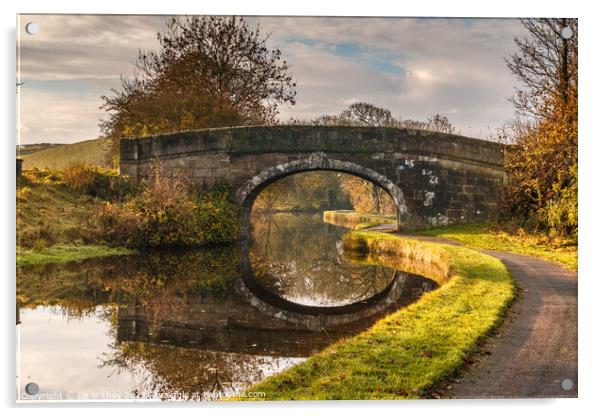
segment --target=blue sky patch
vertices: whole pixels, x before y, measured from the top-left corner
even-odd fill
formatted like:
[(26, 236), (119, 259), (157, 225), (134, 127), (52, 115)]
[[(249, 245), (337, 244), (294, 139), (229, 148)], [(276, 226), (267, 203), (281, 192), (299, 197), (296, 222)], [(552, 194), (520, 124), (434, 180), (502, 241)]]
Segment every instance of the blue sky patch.
[(355, 60), (355, 61), (371, 67), (382, 73), (392, 74), (399, 76), (406, 76), (406, 70), (402, 67), (393, 63), (401, 58), (400, 56), (389, 52), (378, 49), (369, 49), (364, 47), (359, 43), (352, 42), (336, 43), (330, 43), (308, 38), (287, 38), (285, 42), (294, 42), (303, 44), (308, 46), (317, 47), (328, 53), (338, 56)]

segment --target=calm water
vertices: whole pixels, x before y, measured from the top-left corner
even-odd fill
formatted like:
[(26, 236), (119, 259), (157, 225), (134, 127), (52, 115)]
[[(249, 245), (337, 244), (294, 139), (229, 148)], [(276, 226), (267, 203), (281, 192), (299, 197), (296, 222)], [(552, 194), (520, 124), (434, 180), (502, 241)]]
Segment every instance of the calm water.
[[(255, 218), (252, 243), (243, 247), (235, 246), (175, 253), (162, 252), (145, 255), (91, 260), (82, 263), (22, 269), (18, 272), (17, 292), (18, 314), (18, 386), (20, 399), (75, 400), (117, 400), (126, 399), (159, 400), (208, 400), (238, 394), (255, 382), (304, 360), (339, 338), (360, 332), (386, 313), (416, 300), (424, 291), (436, 287), (432, 281), (379, 266), (359, 265), (346, 260), (339, 240), (345, 229), (322, 223), (320, 215), (298, 214)], [(38, 396), (25, 394), (25, 386), (32, 382), (39, 386)]]
[(257, 215), (252, 231), (253, 241), (250, 252), (251, 265), (256, 277), (267, 289), (292, 302), (309, 306), (340, 306), (365, 300), (383, 291), (393, 281), (396, 271), (386, 267), (355, 264), (345, 258), (342, 245), (341, 238), (348, 230), (344, 228), (324, 223), (321, 213), (307, 214), (280, 213), (271, 215)]

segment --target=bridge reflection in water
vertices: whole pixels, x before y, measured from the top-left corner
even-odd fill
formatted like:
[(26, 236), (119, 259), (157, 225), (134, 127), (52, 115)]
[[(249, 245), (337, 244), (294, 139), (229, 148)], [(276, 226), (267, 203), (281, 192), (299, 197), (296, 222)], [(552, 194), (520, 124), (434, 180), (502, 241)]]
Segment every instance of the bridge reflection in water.
[[(239, 274), (222, 292), (202, 291), (186, 300), (186, 306), (179, 311), (160, 318), (157, 323), (156, 314), (147, 304), (134, 303), (118, 308), (119, 340), (132, 340), (148, 342), (158, 338), (163, 343), (211, 350), (251, 354), (264, 354), (285, 357), (306, 357), (317, 352), (339, 338), (351, 335), (366, 328), (383, 315), (415, 301), (424, 291), (436, 288), (436, 283), (425, 278), (380, 266), (355, 263), (346, 258), (342, 250), (333, 250), (345, 230), (322, 222), (319, 214), (278, 214), (270, 218), (274, 230), (268, 237), (265, 230), (270, 226), (267, 221), (254, 228), (254, 239), (242, 242)], [(303, 251), (290, 245), (303, 241)]]
[[(99, 390), (109, 390), (118, 373), (129, 377), (118, 385), (144, 398), (159, 393), (184, 395), (194, 398), (208, 398), (202, 394), (233, 394), (268, 375), (282, 370), (321, 350), (336, 340), (363, 331), (383, 315), (417, 300), (425, 291), (437, 287), (432, 280), (373, 265), (357, 264), (345, 258), (336, 243), (345, 229), (322, 223), (320, 218), (308, 213), (274, 217), (276, 225), (269, 236), (260, 228), (255, 228), (256, 239), (240, 246), (172, 253), (166, 252), (88, 261), (82, 263), (21, 270), (18, 283), (18, 298), (21, 308), (22, 377), (37, 379), (50, 369), (35, 358), (53, 350), (55, 363), (69, 369), (70, 380), (58, 380), (59, 388), (76, 393), (92, 385)], [(101, 320), (109, 329), (91, 349), (85, 349), (81, 343), (51, 345), (36, 342), (46, 330), (67, 331), (56, 326), (39, 326), (31, 333), (26, 330), (34, 312), (58, 320), (77, 320), (97, 324)], [(87, 355), (94, 365), (72, 368), (74, 355)], [(59, 317), (49, 309), (38, 305), (56, 305), (64, 315)], [(65, 339), (73, 339), (73, 333), (65, 334)]]

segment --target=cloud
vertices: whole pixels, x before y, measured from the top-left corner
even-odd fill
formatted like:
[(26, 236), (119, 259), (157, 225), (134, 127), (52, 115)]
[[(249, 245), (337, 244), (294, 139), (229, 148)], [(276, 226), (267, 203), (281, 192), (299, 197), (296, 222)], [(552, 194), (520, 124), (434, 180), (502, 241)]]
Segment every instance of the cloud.
[[(393, 113), (405, 118), (424, 119), (436, 112), (445, 113), (466, 134), (486, 136), (489, 131), (512, 117), (513, 109), (507, 98), (512, 92), (515, 80), (506, 67), (503, 59), (514, 51), (514, 37), (525, 35), (518, 19), (465, 19), (323, 18), (287, 18), (283, 21), (276, 18), (269, 18), (261, 20), (262, 26), (273, 32), (274, 42), (283, 41), (276, 36), (278, 26), (286, 28), (288, 38), (302, 37), (315, 54), (305, 53), (302, 58), (323, 69), (331, 63), (341, 75), (333, 80), (337, 85), (330, 94), (324, 94), (299, 79), (300, 89), (304, 88), (304, 95), (316, 98), (319, 104), (332, 97), (332, 93), (338, 94), (345, 104), (349, 102), (345, 97), (367, 100), (391, 109)], [(343, 57), (331, 54), (333, 62), (324, 62), (319, 55), (326, 45), (355, 45), (354, 50), (363, 52), (361, 58), (354, 61), (365, 63), (370, 60), (365, 55), (372, 55), (375, 63), (387, 56), (391, 65), (404, 70), (397, 79), (399, 86), (391, 88), (384, 77), (386, 71), (369, 68), (371, 83), (380, 81), (381, 88), (365, 88), (366, 74), (355, 74), (339, 69)], [(282, 45), (295, 73), (300, 59)], [(287, 112), (294, 116), (299, 109), (293, 108)]]
[[(513, 37), (525, 35), (517, 19), (329, 18), (301, 17), (255, 17), (246, 19), (252, 24), (259, 23), (263, 30), (270, 33), (269, 44), (281, 49), (298, 84), (297, 106), (280, 106), (281, 119), (292, 117), (307, 118), (339, 112), (351, 103), (362, 100), (388, 108), (396, 115), (405, 118), (424, 119), (437, 112), (443, 113), (466, 134), (484, 137), (490, 131), (513, 116), (513, 108), (506, 98), (512, 93), (515, 80), (502, 59), (514, 51)], [(20, 55), (22, 86), (21, 137), (24, 143), (42, 140), (66, 142), (93, 137), (98, 134), (97, 122), (102, 115), (99, 96), (119, 87), (119, 74), (133, 72), (133, 62), (139, 50), (157, 48), (156, 32), (164, 27), (165, 16), (141, 16), (41, 15), (21, 17), (21, 22), (36, 21), (41, 31), (35, 36), (25, 35), (22, 29)]]
[(158, 30), (164, 27), (165, 16), (118, 16), (96, 15), (30, 15), (21, 17), (21, 22), (36, 21), (40, 29), (39, 33), (33, 36), (25, 34), (22, 23), (20, 49), (21, 77), (26, 80), (97, 79), (118, 79), (120, 74), (131, 72), (139, 49), (155, 49), (158, 45), (156, 34)]
[(39, 88), (28, 88), (31, 84), (26, 84), (22, 87), (20, 101), (20, 144), (43, 142), (68, 143), (98, 137), (98, 120), (106, 115), (99, 108), (101, 101), (98, 93), (91, 91), (81, 91), (65, 89), (56, 90)]
[(405, 81), (403, 76), (382, 72), (377, 72), (370, 65), (357, 60), (350, 56), (340, 56), (330, 53), (323, 48), (318, 48), (302, 43), (295, 42), (287, 45), (286, 54), (286, 59), (291, 62), (298, 89), (297, 105), (291, 108), (281, 108), (282, 117), (293, 116), (303, 118), (308, 118), (327, 113), (336, 113), (347, 107), (349, 102), (362, 100), (375, 101), (381, 96), (402, 94), (405, 87)]

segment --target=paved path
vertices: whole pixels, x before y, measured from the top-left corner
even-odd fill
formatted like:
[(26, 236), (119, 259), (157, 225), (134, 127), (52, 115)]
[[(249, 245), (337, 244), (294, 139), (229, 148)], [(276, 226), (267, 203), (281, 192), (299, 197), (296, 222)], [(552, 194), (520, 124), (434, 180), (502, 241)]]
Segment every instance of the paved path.
[[(520, 289), (519, 294), (497, 334), (485, 342), (482, 350), (458, 382), (439, 390), (443, 397), (466, 398), (577, 397), (577, 273), (566, 270), (555, 263), (528, 256), (485, 250), (481, 251), (501, 259), (515, 279)], [(441, 239), (429, 239), (449, 243), (453, 241)]]

